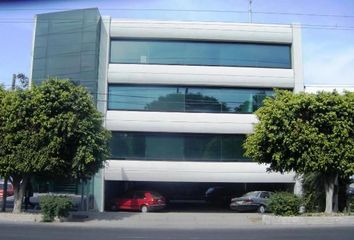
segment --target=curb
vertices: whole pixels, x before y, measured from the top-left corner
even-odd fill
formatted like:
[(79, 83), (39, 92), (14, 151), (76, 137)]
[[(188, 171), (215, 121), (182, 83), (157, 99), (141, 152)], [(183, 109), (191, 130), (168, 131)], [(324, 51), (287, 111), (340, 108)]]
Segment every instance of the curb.
[(40, 214), (22, 213), (17, 214), (9, 213), (0, 213), (0, 220), (2, 221), (21, 222), (30, 222), (34, 223), (35, 222), (41, 222), (42, 220), (42, 215)]
[(354, 216), (279, 216), (267, 215), (263, 215), (262, 218), (262, 223), (266, 225), (279, 225), (286, 224), (307, 225), (354, 225)]

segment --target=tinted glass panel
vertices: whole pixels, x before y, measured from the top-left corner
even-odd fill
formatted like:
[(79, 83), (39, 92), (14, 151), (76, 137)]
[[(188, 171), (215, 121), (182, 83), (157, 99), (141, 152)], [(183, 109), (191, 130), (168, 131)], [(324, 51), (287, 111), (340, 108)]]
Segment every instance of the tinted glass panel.
[(82, 9), (62, 12), (39, 14), (37, 16), (35, 37), (33, 57), (33, 66), (32, 79), (35, 84), (39, 84), (50, 76), (69, 79), (84, 86), (96, 97), (97, 93), (98, 63), (99, 58), (101, 17), (98, 9)]
[(291, 68), (290, 45), (282, 44), (259, 44), (255, 43), (221, 42), (176, 41), (144, 40), (111, 40), (111, 63), (118, 63), (147, 64), (195, 65), (220, 66), (255, 67)]
[(185, 161), (209, 161), (238, 162), (251, 161), (243, 155), (244, 153), (242, 146), (245, 139), (244, 135), (205, 134), (160, 133), (121, 132), (112, 132), (111, 149), (112, 159), (131, 160), (162, 160)]
[(196, 87), (174, 86), (156, 86), (126, 85), (109, 85), (108, 110), (126, 110), (149, 111), (188, 112), (239, 113), (251, 113), (258, 109), (262, 104), (263, 100), (268, 96), (272, 96), (274, 94), (273, 90), (267, 89), (251, 89), (229, 88)]

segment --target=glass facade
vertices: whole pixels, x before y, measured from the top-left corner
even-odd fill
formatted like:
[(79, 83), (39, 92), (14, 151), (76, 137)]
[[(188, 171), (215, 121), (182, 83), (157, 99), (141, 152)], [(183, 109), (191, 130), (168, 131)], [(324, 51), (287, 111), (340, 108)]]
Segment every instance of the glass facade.
[(274, 68), (291, 68), (291, 46), (286, 44), (269, 44), (251, 43), (229, 42), (213, 42), (191, 41), (154, 40), (121, 39), (111, 40), (111, 46), (110, 59), (111, 63), (140, 64), (155, 64), (178, 65), (224, 66), (245, 67)]
[(275, 92), (270, 89), (253, 89), (233, 88), (211, 87), (172, 86), (142, 85), (110, 84), (108, 88), (108, 110), (124, 110), (147, 111), (183, 112), (201, 112), (224, 113), (252, 113), (260, 107), (264, 99), (268, 96), (272, 96)]
[(136, 132), (112, 132), (111, 147), (111, 159), (128, 160), (158, 160), (162, 161), (166, 160), (175, 161), (199, 161), (222, 162), (247, 162), (252, 161), (244, 156), (244, 151), (242, 146), (246, 135), (208, 134), (180, 133), (158, 133)]
[(66, 78), (83, 85), (92, 93), (96, 95), (97, 91), (98, 77), (98, 64), (100, 41), (100, 31), (101, 17), (97, 7), (90, 9), (85, 9), (51, 13), (41, 14), (37, 15), (33, 59), (33, 64), (32, 79), (35, 84), (39, 84), (51, 76), (53, 77)]

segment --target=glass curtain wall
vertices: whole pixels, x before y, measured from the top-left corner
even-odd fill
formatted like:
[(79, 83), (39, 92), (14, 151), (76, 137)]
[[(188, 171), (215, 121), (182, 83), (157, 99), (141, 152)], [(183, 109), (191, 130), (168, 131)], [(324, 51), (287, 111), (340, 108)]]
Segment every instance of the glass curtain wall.
[(109, 94), (108, 99), (108, 110), (122, 110), (145, 111), (185, 112), (201, 112), (224, 113), (252, 113), (258, 109), (262, 104), (263, 100), (268, 96), (272, 96), (275, 92), (270, 89), (253, 89), (231, 88), (201, 87), (171, 86), (165, 86), (149, 85), (145, 86), (139, 85), (109, 85), (108, 90)]
[(186, 41), (158, 40), (124, 39), (115, 39), (111, 41), (110, 63), (133, 64), (154, 64), (177, 65), (223, 66), (244, 67), (273, 68), (291, 68), (291, 45), (287, 44), (244, 43), (236, 42), (220, 42)]
[(101, 17), (97, 8), (86, 9), (49, 13), (41, 14), (37, 15), (35, 37), (33, 56), (33, 64), (32, 79), (35, 84), (39, 84), (50, 76), (68, 79), (84, 86), (91, 92), (95, 99), (97, 95), (99, 55), (101, 24)]
[(112, 132), (111, 149), (111, 159), (130, 160), (153, 160), (192, 161), (228, 162), (248, 162), (252, 160), (244, 156), (244, 151), (242, 146), (245, 139), (245, 135), (212, 134), (172, 133), (156, 133), (134, 132)]

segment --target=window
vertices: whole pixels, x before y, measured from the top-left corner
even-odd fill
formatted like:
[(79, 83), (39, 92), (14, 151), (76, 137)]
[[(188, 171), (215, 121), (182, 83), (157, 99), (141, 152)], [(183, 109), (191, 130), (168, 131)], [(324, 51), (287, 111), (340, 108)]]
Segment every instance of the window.
[(110, 59), (111, 63), (138, 64), (155, 64), (180, 65), (222, 66), (272, 68), (291, 68), (290, 45), (286, 44), (245, 43), (237, 42), (217, 42), (195, 41), (151, 40), (125, 39), (117, 39), (111, 41), (111, 46)]
[(223, 113), (252, 113), (258, 109), (262, 104), (263, 100), (268, 96), (272, 96), (275, 92), (270, 89), (252, 89), (240, 88), (206, 87), (180, 86), (139, 85), (111, 84), (108, 88), (108, 110), (124, 110), (147, 111), (183, 112), (200, 112)]
[(112, 159), (127, 160), (134, 160), (187, 161), (233, 162), (247, 162), (252, 160), (244, 156), (244, 151), (242, 147), (246, 135), (212, 134), (176, 133), (158, 133), (136, 132), (112, 132), (112, 137), (110, 146)]
[(262, 192), (260, 196), (262, 198), (269, 198), (270, 196), (271, 195), (267, 192)]

